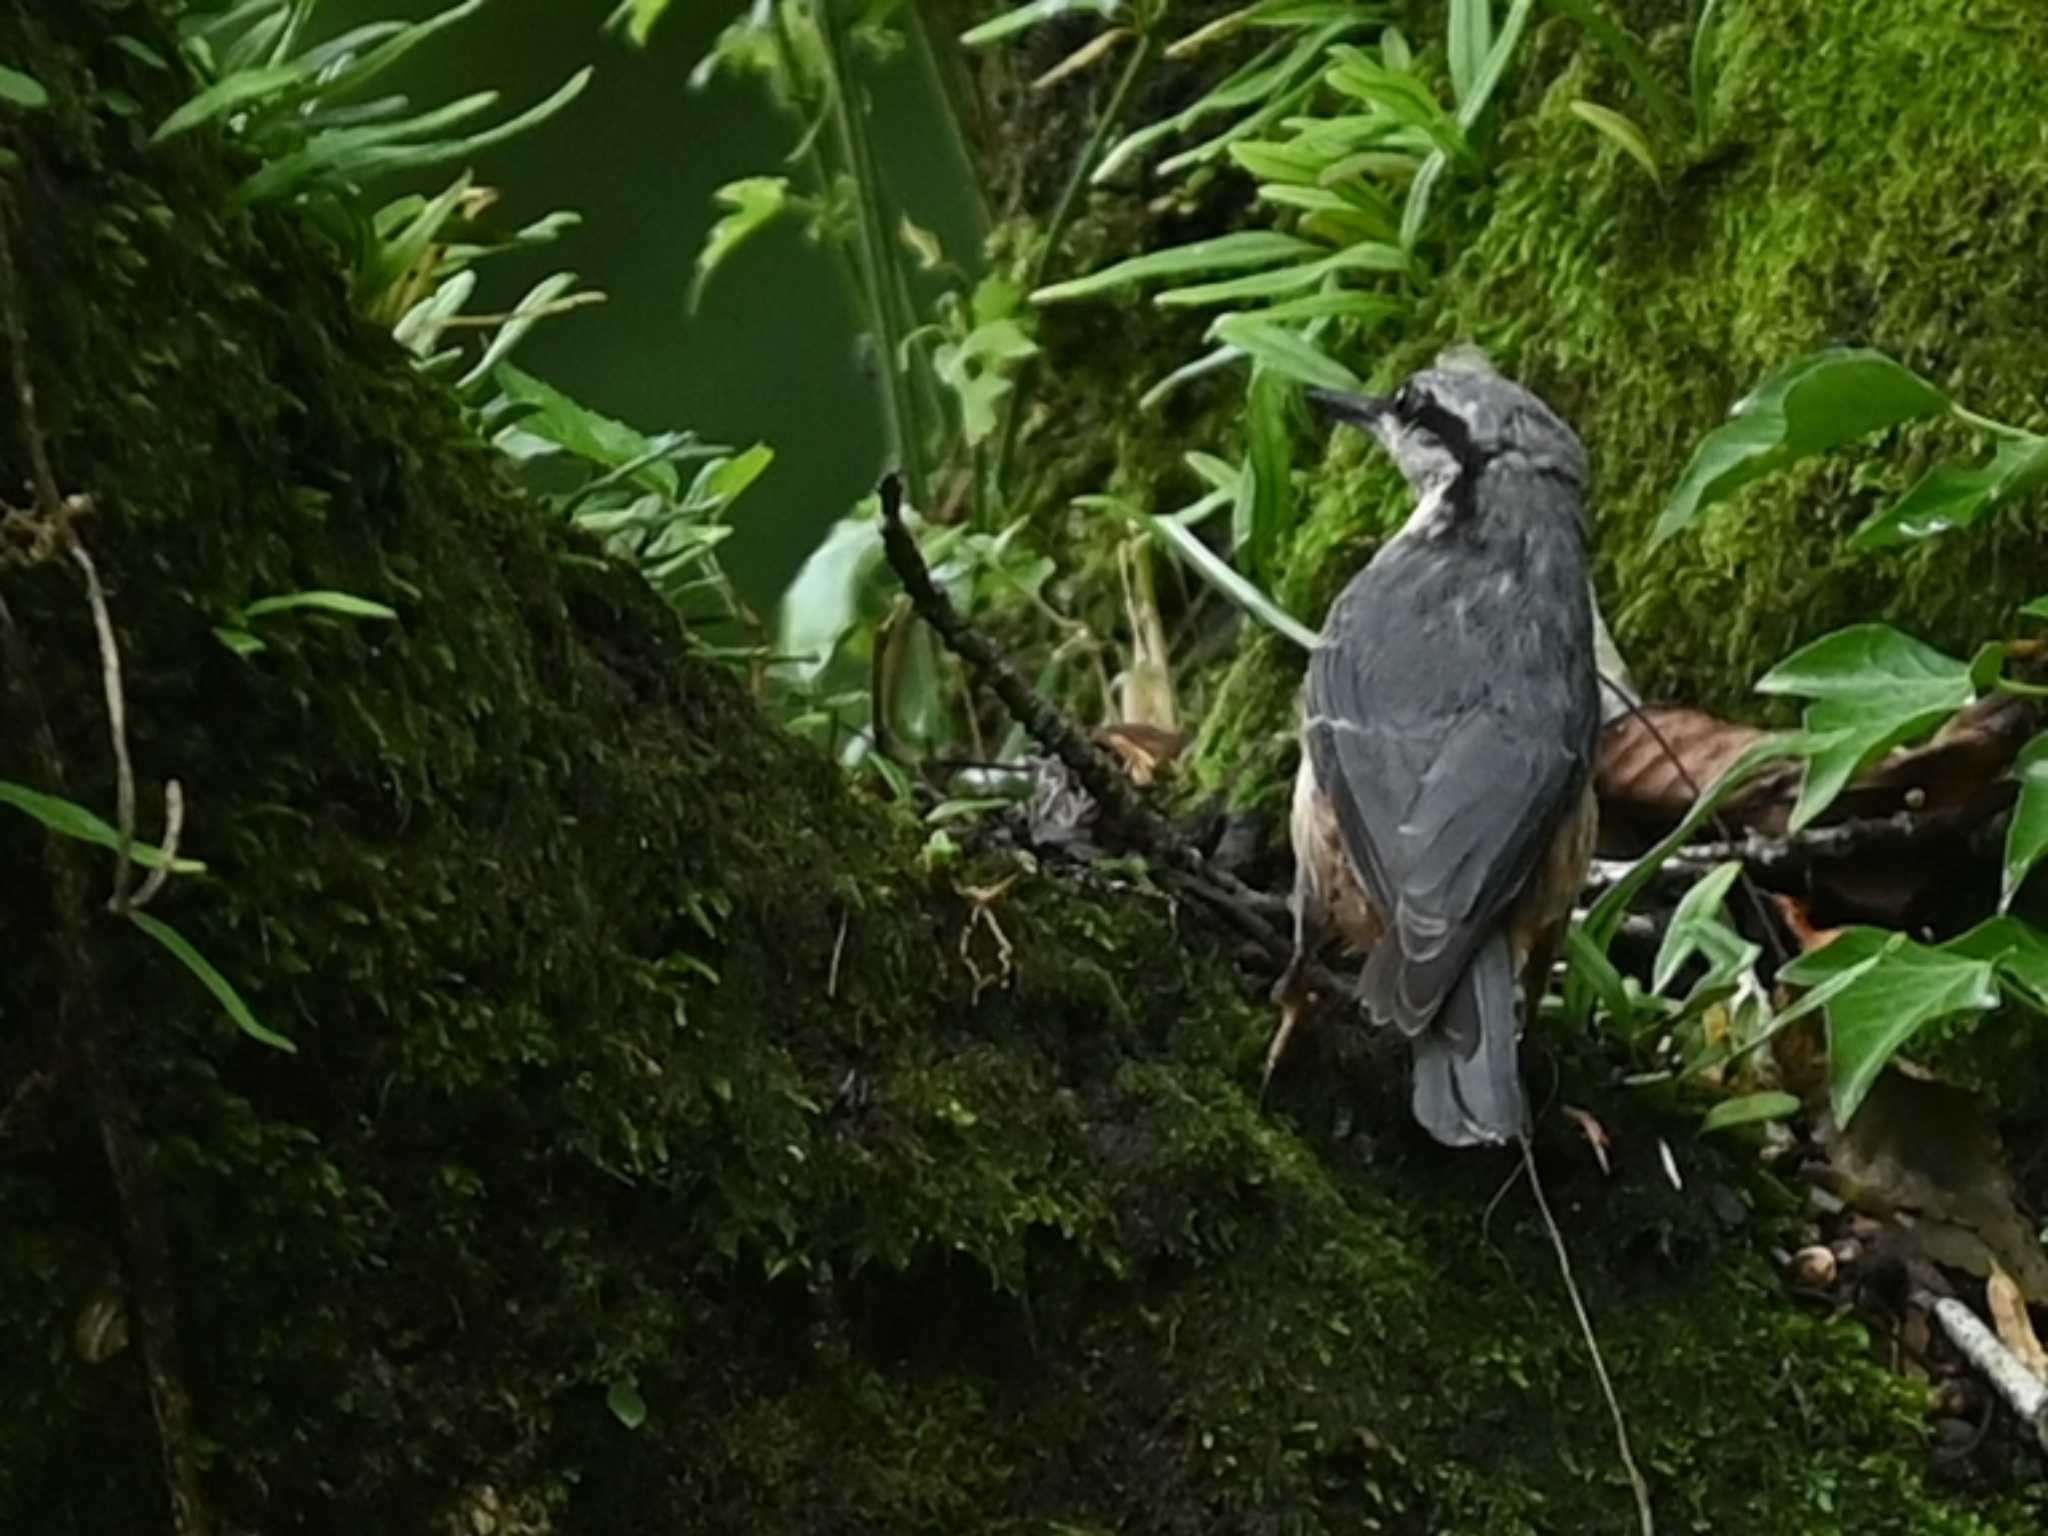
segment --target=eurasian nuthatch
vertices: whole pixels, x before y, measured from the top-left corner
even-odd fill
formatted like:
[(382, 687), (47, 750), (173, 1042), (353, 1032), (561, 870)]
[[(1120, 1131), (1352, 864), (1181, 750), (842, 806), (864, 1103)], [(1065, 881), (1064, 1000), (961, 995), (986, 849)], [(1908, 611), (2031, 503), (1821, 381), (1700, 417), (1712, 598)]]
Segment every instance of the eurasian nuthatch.
[(1596, 812), (1590, 773), (1600, 714), (1588, 572), (1585, 451), (1572, 430), (1537, 397), (1480, 362), (1457, 358), (1412, 376), (1390, 399), (1312, 391), (1318, 407), (1375, 435), (1418, 495), (1414, 512), (1332, 604), (1308, 669), (1291, 831), (1297, 858), (1294, 965), (1275, 996), (1298, 1003), (1300, 967), (1330, 925), (1366, 956), (1358, 988), (1363, 1007), (1412, 1041), (1414, 1115), (1438, 1141), (1452, 1145), (1508, 1142), (1526, 1133), (1528, 1113), (1516, 1059), (1523, 1017), (1533, 1012), (1592, 849)]

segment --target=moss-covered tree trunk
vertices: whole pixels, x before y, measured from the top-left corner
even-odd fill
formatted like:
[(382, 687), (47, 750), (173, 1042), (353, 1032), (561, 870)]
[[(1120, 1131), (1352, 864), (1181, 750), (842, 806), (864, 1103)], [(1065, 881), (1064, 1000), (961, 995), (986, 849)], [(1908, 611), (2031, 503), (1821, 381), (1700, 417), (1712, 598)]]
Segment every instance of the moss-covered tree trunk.
[[(221, 1531), (1616, 1531), (1634, 1528), (1607, 1421), (1541, 1235), (1519, 1196), (1482, 1219), (1507, 1166), (1418, 1144), (1388, 1078), (1351, 1061), (1312, 1139), (1260, 1114), (1248, 1091), (1267, 1019), (1210, 934), (1153, 896), (1079, 893), (1003, 862), (929, 874), (906, 823), (850, 795), (831, 765), (769, 730), (733, 679), (687, 655), (672, 622), (628, 574), (601, 571), (505, 483), (448, 401), (349, 308), (331, 257), (290, 214), (232, 208), (227, 150), (200, 137), (151, 150), (144, 133), (188, 87), (119, 37), (172, 53), (144, 4), (0, 6), (0, 58), (49, 88), (47, 109), (7, 115), (6, 228), (20, 325), (6, 358), (29, 379), (57, 493), (91, 501), (74, 533), (100, 571), (119, 648), (143, 832), (161, 829), (166, 781), (182, 786), (185, 850), (207, 869), (175, 878), (148, 910), (190, 939), (297, 1053), (252, 1041), (161, 945), (103, 908), (113, 858), (0, 806), (0, 1444), (0, 1528), (55, 1533), (161, 1529), (179, 1477)], [(1922, 1532), (2031, 1529), (2017, 1502), (1930, 1485), (1917, 1391), (1876, 1364), (1861, 1327), (1796, 1311), (1761, 1257), (1769, 1214), (1705, 1195), (1731, 1173), (1686, 1143), (1684, 1193), (1657, 1170), (1654, 1113), (1618, 1102), (1579, 1046), (1535, 1047), (1531, 1070), (1619, 1130), (1612, 1178), (1565, 1137), (1541, 1148), (1665, 1530)], [(8, 540), (0, 778), (112, 814), (116, 793), (95, 631), (79, 563), (17, 521)], [(214, 632), (253, 598), (335, 588), (395, 606), (396, 624), (284, 615), (244, 657)], [(10, 389), (0, 475), (9, 504), (36, 516), (24, 402)], [(1016, 878), (982, 913), (961, 893)]]

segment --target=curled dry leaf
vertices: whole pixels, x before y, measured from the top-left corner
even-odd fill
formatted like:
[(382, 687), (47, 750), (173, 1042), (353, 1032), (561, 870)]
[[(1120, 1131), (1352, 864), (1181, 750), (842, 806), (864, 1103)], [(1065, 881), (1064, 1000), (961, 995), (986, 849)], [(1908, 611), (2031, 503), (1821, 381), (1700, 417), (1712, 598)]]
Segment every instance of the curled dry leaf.
[(2018, 1285), (2004, 1269), (1995, 1265), (1987, 1282), (1987, 1303), (1998, 1335), (2005, 1345), (2036, 1379), (2048, 1384), (2048, 1357), (2033, 1327), (2025, 1298)]
[(1608, 1152), (1610, 1140), (1601, 1123), (1589, 1112), (1571, 1105), (1563, 1105), (1562, 1110), (1579, 1128), (1593, 1152), (1604, 1175), (1611, 1175), (1611, 1168)]
[[(1710, 784), (1766, 732), (1726, 721), (1696, 709), (1652, 705), (1617, 718), (1600, 735), (1594, 780), (1602, 811), (1602, 850), (1620, 856), (1636, 850), (1677, 822), (1695, 801), (1696, 791)], [(1767, 771), (1724, 803), (1723, 814), (1739, 822), (1745, 807), (1789, 797), (1796, 788), (1797, 770), (1789, 766)]]
[(1187, 745), (1188, 737), (1183, 733), (1133, 721), (1124, 721), (1105, 726), (1092, 733), (1095, 742), (1115, 753), (1131, 780), (1140, 787), (1149, 786), (1163, 773), (1169, 770)]

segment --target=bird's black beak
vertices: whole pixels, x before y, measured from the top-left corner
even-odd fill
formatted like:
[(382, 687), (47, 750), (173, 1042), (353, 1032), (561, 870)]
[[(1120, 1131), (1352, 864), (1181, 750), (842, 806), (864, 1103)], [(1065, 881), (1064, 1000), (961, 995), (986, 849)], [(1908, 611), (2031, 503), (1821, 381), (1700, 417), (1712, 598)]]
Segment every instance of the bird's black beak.
[(1365, 396), (1320, 389), (1309, 389), (1306, 396), (1314, 406), (1327, 415), (1370, 432), (1375, 432), (1381, 421), (1393, 412), (1392, 397)]

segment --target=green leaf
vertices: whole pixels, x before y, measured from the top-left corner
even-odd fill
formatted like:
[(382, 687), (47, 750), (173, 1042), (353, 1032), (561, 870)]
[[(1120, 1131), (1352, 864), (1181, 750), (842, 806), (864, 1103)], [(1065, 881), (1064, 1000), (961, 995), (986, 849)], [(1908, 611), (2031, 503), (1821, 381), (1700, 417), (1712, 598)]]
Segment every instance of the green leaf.
[(1726, 1100), (1715, 1105), (1702, 1120), (1700, 1127), (1701, 1134), (1762, 1122), (1785, 1119), (1798, 1112), (1802, 1102), (1792, 1094), (1768, 1090)]
[(1657, 68), (1639, 39), (1629, 30), (1610, 19), (1593, 0), (1549, 0), (1552, 7), (1577, 21), (1594, 41), (1620, 63), (1662, 132), (1674, 139), (1684, 136), (1685, 128), (1682, 111), (1659, 78)]
[(979, 325), (959, 342), (940, 345), (933, 353), (933, 371), (955, 394), (961, 405), (963, 434), (970, 447), (987, 439), (997, 428), (996, 404), (1014, 387), (1005, 367), (1037, 353), (1037, 346), (1014, 319), (998, 319)]
[(648, 1408), (634, 1378), (626, 1377), (613, 1380), (608, 1387), (606, 1399), (607, 1407), (620, 1424), (629, 1430), (636, 1430), (644, 1424), (648, 1416)]
[(236, 110), (250, 103), (275, 94), (302, 79), (306, 67), (301, 60), (290, 63), (238, 71), (220, 80), (187, 101), (166, 118), (152, 136), (152, 142), (160, 142)]
[(1702, 143), (1706, 143), (1711, 136), (1713, 95), (1718, 78), (1719, 32), (1719, 0), (1705, 0), (1695, 30), (1689, 63), (1689, 80), (1695, 119), (1695, 138)]
[(2048, 438), (2026, 435), (2001, 440), (1990, 462), (1975, 466), (1946, 463), (1933, 467), (1893, 506), (1877, 513), (1856, 529), (1848, 543), (1851, 548), (1864, 550), (1901, 545), (1969, 526), (2002, 502), (2048, 482)]
[(636, 46), (645, 47), (652, 30), (669, 8), (670, 0), (622, 0), (605, 22), (606, 28), (617, 28), (622, 25), (630, 41)]
[(1297, 331), (1248, 315), (1229, 315), (1221, 318), (1210, 327), (1209, 337), (1242, 350), (1258, 364), (1313, 387), (1355, 392), (1361, 387), (1356, 375), (1338, 361), (1329, 357)]
[(48, 103), (47, 90), (36, 80), (28, 74), (0, 65), (0, 100), (21, 108), (32, 110), (44, 108)]
[(966, 47), (983, 47), (1012, 36), (1042, 22), (1076, 12), (1093, 14), (1105, 19), (1115, 16), (1121, 7), (1120, 0), (1031, 0), (962, 33), (958, 41)]
[(714, 510), (722, 512), (741, 496), (774, 462), (775, 452), (765, 443), (757, 443), (737, 455), (713, 461), (702, 474), (703, 490), (715, 503)]
[(1604, 956), (1631, 902), (1677, 849), (1685, 844), (1726, 798), (1765, 766), (1800, 752), (1805, 739), (1797, 733), (1780, 733), (1758, 739), (1743, 750), (1701, 794), (1675, 828), (1632, 865), (1628, 872), (1594, 903), (1582, 925), (1592, 946)]
[(497, 382), (511, 402), (533, 408), (521, 416), (515, 429), (534, 435), (594, 464), (617, 468), (638, 463), (630, 478), (647, 488), (673, 498), (679, 482), (675, 467), (663, 459), (655, 442), (634, 428), (588, 409), (562, 392), (506, 362), (496, 369)]
[(1469, 133), (1483, 114), (1506, 71), (1533, 11), (1534, 0), (1513, 0), (1510, 10), (1471, 84), (1470, 90), (1459, 103), (1456, 119), (1459, 131)]
[(1988, 918), (1963, 934), (1939, 946), (1944, 952), (1991, 961), (1995, 964), (2000, 976), (2029, 1006), (2048, 1012), (2048, 935), (2033, 924), (2007, 915)]
[(1454, 95), (1461, 102), (1469, 95), (1476, 82), (1492, 43), (1492, 0), (1451, 0), (1448, 21), (1448, 57)]
[[(1873, 965), (1833, 997), (1828, 1005), (1831, 1102), (1837, 1125), (1846, 1125), (1891, 1057), (1925, 1024), (1957, 1014), (1994, 1008), (1999, 998), (1992, 962), (1927, 948), (1898, 933), (1880, 937), (1881, 948)], [(1802, 986), (1827, 977), (1840, 957), (1820, 962), (1847, 939), (1848, 934), (1780, 971), (1780, 979)]]
[(694, 312), (709, 278), (740, 244), (765, 227), (790, 206), (788, 178), (775, 176), (756, 176), (729, 182), (713, 191), (713, 201), (732, 210), (716, 222), (698, 256), (688, 302)]
[(1632, 1035), (1641, 1009), (1621, 973), (1601, 948), (1596, 946), (1584, 925), (1574, 924), (1566, 935), (1568, 970), (1565, 992), (1567, 1017), (1578, 1026), (1592, 1022), (1592, 1004), (1597, 1001), (1606, 1014), (1609, 1026)]
[(1090, 296), (1124, 286), (1161, 278), (1268, 266), (1298, 258), (1325, 255), (1324, 249), (1305, 240), (1272, 231), (1240, 231), (1124, 260), (1086, 276), (1039, 289), (1030, 295), (1031, 303), (1040, 305)]
[(2000, 910), (2008, 908), (2030, 870), (2048, 848), (2048, 735), (2039, 735), (2028, 741), (2016, 758), (2013, 771), (2019, 782), (2018, 797), (2014, 806), (2005, 846)]
[(1702, 929), (1725, 929), (1723, 902), (1744, 867), (1739, 860), (1721, 863), (1695, 883), (1682, 898), (1666, 930), (1653, 965), (1651, 990), (1662, 994), (1683, 964), (1702, 947)]
[(1256, 273), (1221, 282), (1167, 290), (1152, 300), (1159, 307), (1195, 306), (1274, 296), (1313, 287), (1329, 276), (1345, 271), (1402, 272), (1412, 265), (1407, 253), (1392, 245), (1363, 241), (1319, 260)]
[(1654, 152), (1640, 129), (1632, 120), (1620, 113), (1591, 101), (1580, 99), (1569, 104), (1571, 111), (1620, 148), (1643, 168), (1653, 181), (1661, 185), (1661, 170)]
[[(882, 576), (886, 569), (879, 519), (871, 513), (839, 520), (811, 553), (786, 590), (780, 605), (779, 649), (783, 654), (810, 658), (792, 665), (790, 671), (799, 683), (811, 683), (830, 665), (847, 639), (858, 628), (872, 625), (886, 609), (893, 590)], [(866, 506), (876, 507), (871, 497)]]
[(146, 67), (158, 71), (169, 69), (168, 61), (158, 52), (130, 34), (114, 34), (110, 41), (115, 47)]
[(1794, 832), (1807, 825), (1837, 796), (1858, 770), (1889, 749), (1926, 733), (1974, 698), (1970, 666), (1884, 624), (1864, 624), (1834, 632), (1793, 653), (1756, 684), (1758, 692), (1811, 699), (1804, 722), (1809, 737), (1805, 783), (1789, 824)]
[(1881, 353), (1865, 349), (1831, 348), (1801, 358), (1779, 371), (1733, 408), (1730, 420), (1703, 439), (1656, 523), (1651, 547), (1692, 525), (1701, 511), (1746, 484), (1791, 463), (1840, 444), (1944, 409), (1948, 400), (1938, 389)]
[(246, 1034), (259, 1042), (289, 1053), (296, 1053), (297, 1047), (291, 1040), (266, 1028), (256, 1017), (229, 981), (175, 929), (145, 911), (130, 911), (127, 915), (131, 921), (165, 948), (205, 985), (236, 1025)]
[[(554, 116), (582, 93), (594, 72), (589, 66), (579, 70), (550, 96), (492, 127), (464, 136), (450, 136), (445, 130), (488, 109), (497, 100), (497, 92), (481, 92), (404, 121), (367, 128), (334, 129), (315, 134), (303, 148), (266, 162), (239, 185), (235, 197), (243, 206), (287, 196), (309, 187), (348, 187), (378, 176), (416, 171), (471, 157), (521, 134)], [(425, 142), (395, 142), (410, 138)]]
[(1222, 315), (1212, 322), (1212, 328), (1223, 323), (1250, 320), (1271, 324), (1344, 316), (1370, 322), (1406, 315), (1412, 309), (1407, 301), (1385, 295), (1348, 289), (1336, 289), (1259, 308), (1255, 311)]
[(217, 626), (211, 631), (218, 641), (237, 656), (245, 658), (260, 653), (268, 648), (265, 642), (255, 635), (243, 629), (224, 626)]
[(310, 590), (258, 599), (241, 608), (243, 618), (252, 619), (278, 613), (301, 610), (313, 610), (357, 619), (397, 620), (397, 611), (383, 604), (344, 592), (329, 590)]
[[(67, 799), (39, 792), (10, 781), (0, 780), (0, 802), (14, 806), (60, 835), (119, 851), (119, 831), (83, 806)], [(130, 840), (130, 857), (136, 864), (149, 869), (160, 868), (164, 861), (162, 849), (140, 840)], [(207, 867), (201, 861), (180, 857), (171, 863), (174, 874), (202, 874)]]
[(1248, 489), (1244, 527), (1236, 542), (1243, 564), (1254, 580), (1266, 577), (1294, 517), (1293, 438), (1290, 408), (1297, 392), (1285, 377), (1255, 366), (1248, 389), (1246, 418)]
[(1216, 554), (1189, 526), (1143, 511), (1116, 497), (1087, 496), (1074, 499), (1077, 506), (1110, 510), (1159, 535), (1209, 584), (1244, 612), (1305, 649), (1313, 649), (1317, 637)]

